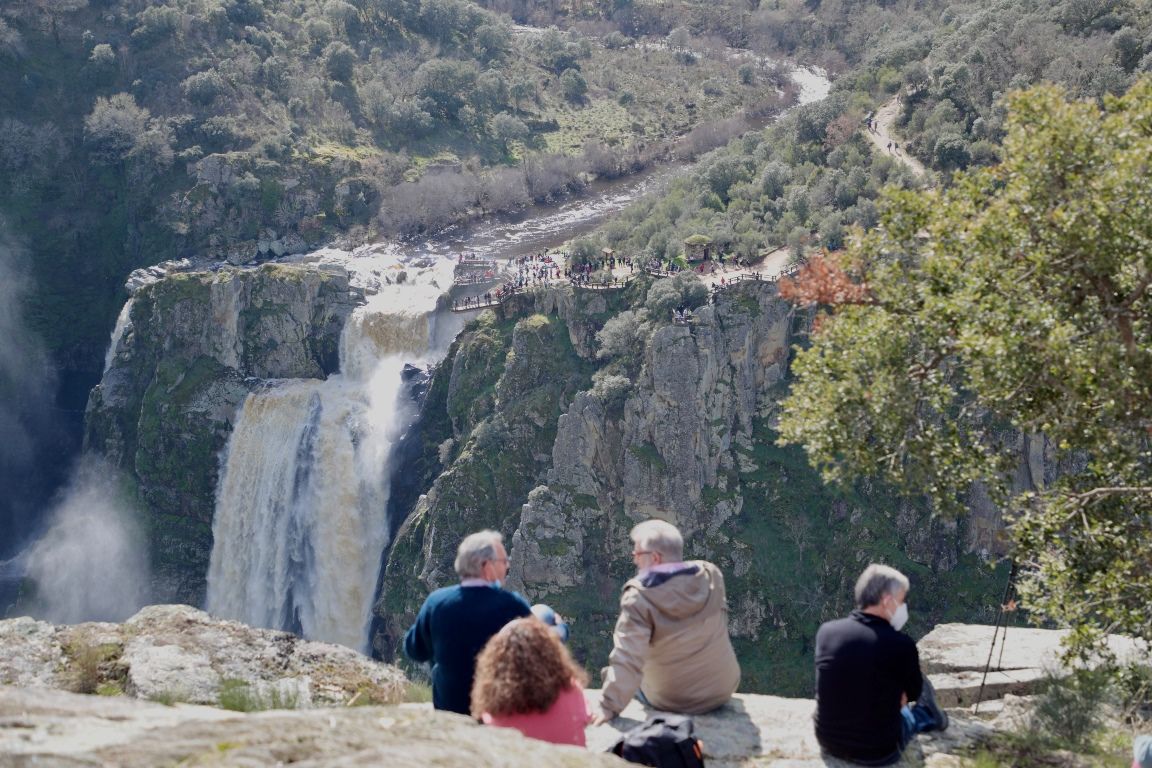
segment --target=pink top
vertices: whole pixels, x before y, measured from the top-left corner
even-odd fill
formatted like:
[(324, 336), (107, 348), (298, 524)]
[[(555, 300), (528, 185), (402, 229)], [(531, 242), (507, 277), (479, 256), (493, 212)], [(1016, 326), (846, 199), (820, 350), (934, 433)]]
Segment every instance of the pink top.
[(535, 713), (494, 716), (486, 712), (481, 717), (483, 723), (494, 726), (515, 728), (528, 737), (553, 743), (586, 746), (585, 727), (590, 719), (582, 689), (575, 684), (561, 692), (549, 710), (543, 713)]

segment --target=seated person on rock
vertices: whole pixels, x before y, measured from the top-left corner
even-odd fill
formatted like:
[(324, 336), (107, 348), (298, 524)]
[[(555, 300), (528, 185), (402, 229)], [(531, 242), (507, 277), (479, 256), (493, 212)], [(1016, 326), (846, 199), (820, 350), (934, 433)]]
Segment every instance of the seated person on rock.
[(873, 564), (867, 567), (855, 584), (856, 609), (846, 618), (825, 622), (818, 630), (815, 642), (816, 696), (815, 734), (825, 754), (862, 765), (881, 766), (896, 764), (915, 733), (948, 728), (948, 716), (937, 706), (932, 685), (921, 673), (916, 642), (900, 631), (909, 617), (906, 599), (910, 583), (906, 576), (891, 567)]
[(556, 632), (538, 617), (513, 620), (491, 638), (478, 658), (471, 700), (473, 716), (486, 724), (517, 729), (525, 736), (554, 743), (585, 746), (585, 728), (590, 719), (583, 691), (588, 676), (574, 662)]
[(511, 620), (531, 614), (530, 606), (521, 595), (503, 589), (501, 585), (508, 572), (509, 562), (500, 533), (487, 530), (468, 535), (459, 546), (454, 565), (462, 583), (434, 591), (426, 600), (404, 640), (404, 651), (414, 662), (432, 661), (433, 704), (436, 709), (468, 714), (476, 658), (491, 637)]
[(683, 561), (683, 539), (676, 527), (662, 520), (651, 520), (638, 524), (631, 532), (633, 561), (638, 573), (624, 585), (608, 668), (603, 669), (603, 691), (594, 724), (604, 723), (619, 714), (634, 696), (656, 709), (687, 714), (701, 714), (725, 704), (736, 690), (740, 679), (739, 667), (728, 633), (728, 609), (723, 575), (715, 565), (704, 561)]

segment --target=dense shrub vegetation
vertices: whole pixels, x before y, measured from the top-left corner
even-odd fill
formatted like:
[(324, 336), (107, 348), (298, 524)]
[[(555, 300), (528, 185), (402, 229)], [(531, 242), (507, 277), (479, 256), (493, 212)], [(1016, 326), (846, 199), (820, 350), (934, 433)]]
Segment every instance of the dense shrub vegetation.
[[(1152, 11), (1131, 0), (939, 0), (718, 2), (461, 0), (92, 0), (15, 1), (0, 10), (0, 209), (35, 254), (37, 287), (30, 318), (66, 368), (94, 366), (120, 299), (115, 288), (130, 268), (185, 254), (252, 256), (259, 247), (304, 247), (340, 233), (416, 233), (480, 213), (511, 210), (579, 190), (590, 176), (627, 173), (673, 151), (692, 157), (742, 132), (741, 122), (724, 120), (741, 106), (755, 113), (778, 104), (779, 72), (761, 59), (736, 59), (725, 46), (815, 60), (840, 76), (834, 101), (806, 111), (764, 139), (748, 139), (707, 164), (705, 178), (682, 182), (663, 200), (607, 235), (613, 243), (663, 253), (688, 234), (708, 233), (728, 252), (747, 258), (772, 245), (840, 244), (847, 226), (876, 220), (870, 200), (883, 182), (913, 182), (851, 134), (865, 114), (895, 91), (905, 94), (897, 128), (920, 159), (941, 174), (997, 161), (1003, 114), (997, 99), (1011, 88), (1051, 78), (1065, 84), (1076, 97), (1120, 92), (1152, 64)], [(516, 29), (512, 21), (561, 27), (539, 31)], [(697, 128), (675, 147), (668, 139)]]
[[(1060, 82), (1072, 97), (1095, 98), (1124, 92), (1141, 72), (1152, 71), (1152, 10), (1148, 5), (1117, 0), (914, 2), (763, 2), (751, 10), (746, 3), (731, 3), (725, 10), (740, 23), (708, 29), (705, 5), (684, 0), (678, 3), (562, 4), (545, 14), (539, 7), (524, 18), (566, 21), (573, 26), (614, 25), (620, 30), (650, 34), (667, 32), (670, 42), (686, 29), (720, 33), (725, 42), (752, 46), (755, 50), (812, 58), (839, 72), (831, 99), (802, 109), (760, 135), (751, 133), (705, 160), (694, 175), (676, 180), (664, 194), (645, 201), (599, 233), (598, 239), (627, 251), (676, 256), (687, 236), (707, 234), (722, 253), (750, 261), (766, 249), (788, 245), (798, 252), (810, 244), (839, 249), (854, 224), (868, 230), (877, 220), (875, 197), (885, 183), (907, 188), (948, 181), (955, 171), (998, 163), (1004, 128), (1003, 94), (1042, 81)], [(919, 180), (890, 156), (875, 153), (859, 129), (870, 112), (897, 93), (902, 99), (895, 130), (933, 175)], [(517, 14), (519, 6), (494, 0), (487, 4)], [(670, 19), (678, 19), (687, 26), (669, 28)]]
[(668, 153), (672, 140), (712, 116), (779, 103), (777, 71), (764, 63), (746, 83), (736, 76), (737, 63), (717, 51), (685, 65), (668, 49), (637, 49), (630, 40), (609, 49), (596, 37), (553, 30), (514, 32), (508, 19), (464, 0), (173, 0), (158, 3), (133, 0), (19, 0), (0, 8), (0, 210), (34, 253), (37, 289), (30, 318), (65, 367), (95, 367), (122, 296), (117, 288), (131, 268), (182, 255), (230, 256), (240, 260), (286, 248), (303, 248), (338, 235), (407, 234), (434, 229), (457, 219), (555, 198), (582, 187), (592, 175), (625, 174)]

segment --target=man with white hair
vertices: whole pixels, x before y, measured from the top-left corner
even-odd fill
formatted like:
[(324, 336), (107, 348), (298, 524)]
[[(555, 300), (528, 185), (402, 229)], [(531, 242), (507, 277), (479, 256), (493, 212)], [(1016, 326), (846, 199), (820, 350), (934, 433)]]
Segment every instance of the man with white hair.
[(697, 715), (725, 704), (737, 689), (741, 674), (728, 633), (728, 611), (723, 575), (715, 565), (705, 561), (683, 561), (683, 539), (676, 527), (662, 520), (648, 520), (632, 528), (632, 557), (638, 573), (624, 585), (609, 666), (603, 670), (603, 688), (598, 712), (593, 719), (595, 725), (616, 717), (634, 696), (656, 709)]
[(432, 661), (433, 708), (465, 714), (470, 714), (470, 698), (477, 656), (490, 638), (511, 620), (531, 614), (530, 606), (521, 595), (502, 589), (502, 582), (507, 576), (509, 562), (500, 533), (488, 529), (467, 536), (459, 546), (454, 567), (461, 579), (461, 584), (434, 591), (426, 600), (404, 640), (404, 649), (407, 656), (417, 662)]
[(824, 753), (861, 765), (880, 766), (896, 764), (915, 733), (948, 728), (948, 717), (936, 704), (931, 683), (922, 675), (915, 641), (900, 631), (908, 619), (907, 596), (910, 583), (904, 574), (886, 565), (870, 564), (860, 576), (855, 587), (856, 608), (848, 617), (824, 623), (818, 630), (815, 642), (816, 696), (815, 733)]

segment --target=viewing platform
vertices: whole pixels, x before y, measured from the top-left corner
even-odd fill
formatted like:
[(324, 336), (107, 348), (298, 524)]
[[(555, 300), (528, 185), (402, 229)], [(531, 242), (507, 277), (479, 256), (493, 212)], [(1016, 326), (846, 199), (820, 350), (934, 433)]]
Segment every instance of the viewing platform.
[(453, 286), (468, 286), (492, 284), (500, 280), (501, 272), (495, 259), (481, 257), (475, 254), (461, 253), (454, 268), (453, 279)]

